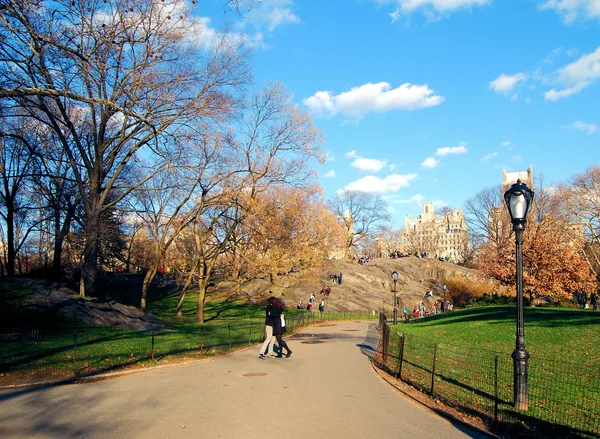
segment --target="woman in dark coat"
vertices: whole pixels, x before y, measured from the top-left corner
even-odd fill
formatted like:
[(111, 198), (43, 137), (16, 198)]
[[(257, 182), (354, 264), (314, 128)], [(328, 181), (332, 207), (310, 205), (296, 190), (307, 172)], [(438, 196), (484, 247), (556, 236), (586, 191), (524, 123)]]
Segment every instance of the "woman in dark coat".
[[(273, 326), (274, 322), (273, 313), (273, 303), (274, 297), (270, 297), (266, 308), (265, 331), (265, 339), (260, 349), (259, 354), (259, 358), (266, 359), (269, 353), (269, 350), (273, 351)], [(277, 320), (280, 320), (279, 316)]]
[(274, 297), (271, 303), (272, 307), (272, 311), (271, 315), (273, 319), (273, 334), (276, 338), (279, 349), (277, 357), (281, 358), (283, 355), (282, 349), (285, 348), (287, 352), (286, 357), (290, 357), (292, 353), (287, 344), (283, 339), (283, 335), (286, 331), (286, 327), (282, 325), (283, 307), (281, 301)]

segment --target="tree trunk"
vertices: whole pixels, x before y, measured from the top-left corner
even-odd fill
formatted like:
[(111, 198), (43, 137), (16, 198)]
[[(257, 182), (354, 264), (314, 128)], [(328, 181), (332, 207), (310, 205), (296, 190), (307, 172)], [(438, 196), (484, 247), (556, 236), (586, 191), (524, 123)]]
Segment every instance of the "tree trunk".
[(75, 206), (69, 206), (66, 211), (64, 222), (61, 228), (60, 219), (60, 211), (56, 209), (54, 219), (55, 236), (54, 243), (54, 251), (52, 265), (52, 275), (55, 280), (61, 279), (61, 263), (63, 246), (65, 237), (69, 234), (70, 226), (75, 210)]
[[(86, 243), (83, 260), (82, 273), (81, 272), (83, 290), (80, 289), (80, 296), (95, 296), (95, 285), (98, 267), (97, 259), (98, 253), (98, 243), (97, 234), (92, 233), (88, 235), (86, 232), (86, 236), (89, 235), (86, 239)], [(95, 237), (90, 235), (96, 235)]]
[(204, 303), (206, 295), (207, 286), (208, 286), (207, 265), (205, 260), (201, 260), (198, 264), (199, 277), (198, 286), (199, 289), (198, 296), (196, 318), (196, 323), (204, 323)]
[(7, 253), (6, 266), (7, 276), (11, 277), (15, 275), (15, 257), (14, 234), (14, 210), (11, 202), (7, 199), (6, 206), (7, 242)]
[(186, 296), (187, 291), (191, 285), (193, 280), (194, 270), (195, 266), (194, 268), (193, 266), (190, 272), (187, 277), (178, 301), (177, 306), (177, 317), (183, 317), (182, 307)]
[(86, 229), (85, 234), (85, 246), (83, 256), (82, 270), (81, 274), (80, 291), (81, 296), (95, 296), (95, 285), (98, 267), (99, 230), (99, 213), (94, 213), (89, 215), (85, 224)]
[(147, 306), (147, 297), (149, 288), (157, 273), (158, 269), (159, 262), (154, 262), (147, 272), (144, 278), (142, 289), (142, 294), (140, 306), (142, 310), (145, 310)]

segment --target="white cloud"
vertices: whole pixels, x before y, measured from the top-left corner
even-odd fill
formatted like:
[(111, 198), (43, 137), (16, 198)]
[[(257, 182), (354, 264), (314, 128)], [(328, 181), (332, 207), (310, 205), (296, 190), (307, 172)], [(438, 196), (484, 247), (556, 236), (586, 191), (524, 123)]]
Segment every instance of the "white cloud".
[(489, 88), (497, 93), (504, 94), (508, 94), (512, 92), (517, 84), (527, 79), (527, 75), (524, 73), (518, 73), (511, 75), (501, 74), (499, 77), (489, 83)]
[(263, 0), (263, 1), (255, 3), (254, 7), (247, 13), (241, 26), (252, 26), (258, 29), (266, 29), (271, 33), (278, 27), (288, 24), (296, 24), (301, 22), (300, 18), (292, 11), (291, 7), (293, 4), (292, 0)]
[(324, 174), (323, 173), (323, 178), (335, 178), (336, 176), (335, 170), (331, 169), (333, 170), (330, 170)]
[(468, 149), (466, 147), (466, 143), (464, 142), (460, 142), (458, 146), (454, 147), (446, 147), (438, 148), (436, 151), (435, 155), (438, 156), (444, 156), (452, 154), (463, 154), (468, 152)]
[(409, 186), (410, 182), (417, 177), (417, 174), (407, 174), (403, 175), (397, 174), (392, 174), (383, 179), (375, 176), (367, 176), (347, 185), (343, 190), (350, 191), (357, 191), (371, 193), (384, 193), (395, 192), (401, 188)]
[(563, 84), (565, 88), (561, 90), (551, 89), (545, 93), (545, 99), (549, 101), (555, 101), (572, 95), (578, 93), (591, 85), (600, 78), (600, 46), (593, 53), (584, 55), (574, 62), (560, 69), (556, 73), (556, 82)]
[(263, 33), (257, 33), (253, 35), (236, 32), (221, 32), (212, 27), (210, 18), (206, 17), (200, 17), (193, 23), (185, 22), (181, 27), (184, 38), (188, 43), (204, 49), (212, 49), (223, 43), (233, 46), (243, 45), (253, 47), (257, 47), (262, 45)]
[(360, 170), (364, 172), (378, 172), (387, 166), (387, 161), (385, 160), (371, 159), (359, 157), (351, 163), (351, 166)]
[(555, 101), (578, 93), (586, 87), (577, 87), (570, 87), (563, 90), (557, 91), (556, 89), (552, 89), (548, 91), (544, 94), (545, 100), (551, 101)]
[(565, 22), (570, 23), (581, 17), (584, 19), (595, 19), (600, 18), (600, 0), (550, 0), (540, 6), (541, 9), (551, 9), (557, 11), (562, 17)]
[(417, 194), (405, 200), (394, 200), (393, 203), (396, 204), (403, 204), (414, 203), (420, 206), (425, 199), (425, 197), (421, 194)]
[(598, 127), (597, 125), (593, 124), (586, 123), (581, 121), (575, 121), (568, 127), (579, 130), (584, 132), (588, 135), (590, 135), (597, 131)]
[(350, 151), (344, 154), (348, 158), (352, 158), (357, 157), (357, 154), (355, 150), (351, 150), (353, 151)]
[(397, 8), (394, 13), (390, 14), (394, 22), (398, 19), (400, 15), (409, 15), (418, 11), (419, 10), (423, 11), (428, 17), (433, 18), (440, 15), (448, 14), (458, 9), (468, 9), (474, 6), (477, 6), (491, 4), (491, 0), (378, 0), (379, 3), (395, 3)]
[(492, 152), (494, 153), (490, 153), (484, 156), (481, 160), (486, 162), (499, 155), (498, 154), (497, 152)]
[(400, 109), (405, 110), (419, 109), (439, 105), (443, 102), (444, 98), (436, 94), (426, 85), (415, 85), (406, 83), (396, 88), (392, 89), (390, 84), (386, 82), (368, 83), (336, 95), (329, 91), (319, 91), (302, 102), (315, 114), (321, 116), (333, 116), (337, 114), (343, 114), (350, 117), (361, 117), (371, 112), (383, 112)]
[(523, 156), (512, 156), (512, 159), (517, 162), (521, 162), (523, 158)]
[(326, 155), (325, 159), (326, 163), (327, 161), (334, 162), (336, 161), (336, 159), (334, 155), (331, 151), (326, 151)]
[(439, 161), (433, 157), (429, 157), (425, 159), (421, 164), (422, 167), (431, 169), (436, 167), (439, 163)]
[(509, 147), (512, 146), (512, 142), (510, 141), (503, 141), (501, 144), (501, 146), (505, 147)]

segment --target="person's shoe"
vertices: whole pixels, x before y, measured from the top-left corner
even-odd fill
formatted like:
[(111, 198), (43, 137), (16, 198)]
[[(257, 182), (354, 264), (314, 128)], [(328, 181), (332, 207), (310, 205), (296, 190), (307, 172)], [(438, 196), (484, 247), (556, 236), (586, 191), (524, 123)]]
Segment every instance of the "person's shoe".
[(259, 353), (259, 358), (265, 360), (263, 359), (267, 359), (267, 355), (266, 357), (265, 355), (261, 353), (260, 355)]
[(283, 356), (283, 355), (281, 352), (277, 354), (276, 357), (277, 358), (282, 358)]
[(292, 352), (293, 351), (288, 351), (287, 355), (286, 353), (286, 358), (289, 358), (291, 356)]

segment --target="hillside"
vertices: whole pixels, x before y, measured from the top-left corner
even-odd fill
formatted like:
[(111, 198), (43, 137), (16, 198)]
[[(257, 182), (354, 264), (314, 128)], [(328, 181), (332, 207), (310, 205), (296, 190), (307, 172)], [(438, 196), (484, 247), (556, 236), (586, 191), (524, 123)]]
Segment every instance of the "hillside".
[[(305, 306), (312, 292), (316, 295), (318, 303), (322, 297), (319, 293), (323, 286), (327, 285), (331, 287), (331, 294), (326, 300), (326, 310), (332, 312), (355, 311), (367, 312), (393, 309), (393, 282), (391, 276), (393, 271), (398, 271), (397, 293), (402, 305), (406, 304), (411, 308), (420, 302), (428, 291), (432, 291), (435, 295), (426, 301), (431, 305), (438, 298), (443, 296), (442, 284), (444, 278), (461, 277), (475, 281), (484, 279), (480, 272), (440, 261), (408, 257), (399, 259), (377, 258), (366, 264), (361, 265), (347, 261), (327, 261), (321, 270), (314, 269), (292, 273), (278, 277), (272, 285), (268, 281), (255, 280), (241, 287), (238, 294), (246, 297), (253, 303), (263, 303), (270, 294), (284, 297), (287, 307), (295, 307), (300, 298)], [(335, 284), (330, 280), (329, 273), (343, 273), (342, 285)], [(222, 284), (217, 290), (217, 294), (227, 294), (227, 286)]]
[[(296, 271), (275, 277), (273, 284), (266, 280), (255, 279), (242, 285), (231, 282), (219, 282), (209, 289), (208, 300), (224, 297), (236, 297), (251, 304), (264, 305), (269, 295), (283, 297), (287, 308), (295, 308), (300, 298), (305, 308), (312, 292), (317, 298), (312, 311), (317, 310), (322, 297), (319, 293), (325, 285), (331, 288), (330, 296), (326, 298), (326, 312), (378, 312), (383, 309), (388, 313), (393, 309), (393, 282), (391, 276), (393, 271), (398, 271), (397, 296), (400, 301), (400, 309), (405, 303), (411, 309), (424, 299), (424, 295), (429, 291), (433, 291), (433, 296), (425, 300), (429, 308), (437, 299), (443, 297), (442, 285), (445, 279), (460, 277), (482, 282), (485, 278), (477, 271), (438, 261), (408, 257), (399, 259), (379, 258), (362, 265), (348, 261), (326, 261), (322, 268)], [(20, 327), (33, 318), (38, 326), (55, 321), (55, 316), (71, 321), (76, 320), (95, 326), (112, 326), (130, 329), (157, 328), (160, 322), (138, 309), (141, 275), (113, 276), (104, 277), (101, 286), (105, 296), (97, 299), (83, 299), (65, 285), (30, 279), (5, 279), (0, 284), (0, 318), (6, 327)], [(179, 288), (173, 282), (173, 278), (163, 278), (153, 284), (151, 302), (167, 295), (178, 295)], [(330, 273), (343, 274), (343, 281), (341, 285), (331, 282)]]

